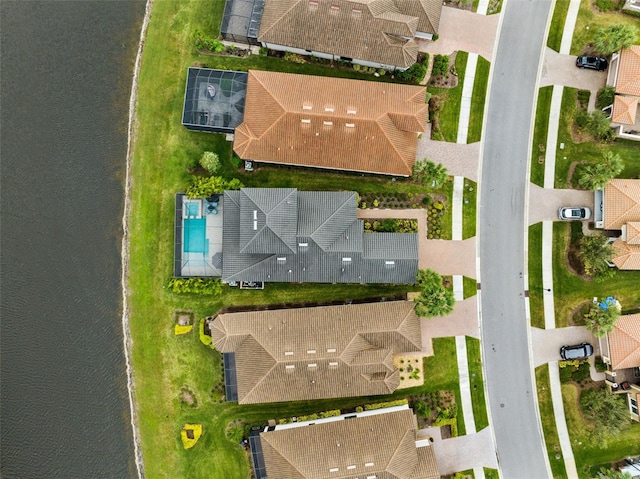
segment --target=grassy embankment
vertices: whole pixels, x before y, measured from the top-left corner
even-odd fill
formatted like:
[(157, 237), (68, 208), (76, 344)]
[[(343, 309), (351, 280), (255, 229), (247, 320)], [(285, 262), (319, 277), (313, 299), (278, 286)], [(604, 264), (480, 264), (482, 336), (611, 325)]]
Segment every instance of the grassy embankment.
[[(180, 125), (186, 67), (198, 61), (212, 67), (259, 68), (362, 78), (361, 74), (312, 65), (301, 65), (263, 57), (240, 59), (198, 55), (193, 48), (192, 35), (196, 28), (216, 35), (224, 2), (210, 1), (155, 2), (146, 42), (139, 85), (138, 130), (131, 171), (132, 177), (130, 247), (129, 303), (138, 417), (147, 477), (178, 477), (243, 478), (248, 476), (248, 462), (244, 450), (226, 438), (225, 430), (230, 421), (240, 419), (250, 422), (356, 405), (372, 400), (362, 398), (254, 406), (242, 406), (221, 402), (218, 388), (222, 378), (221, 355), (201, 344), (196, 331), (177, 338), (173, 333), (173, 312), (178, 309), (193, 309), (196, 319), (211, 314), (224, 305), (282, 303), (379, 297), (407, 291), (408, 286), (312, 285), (289, 285), (271, 284), (263, 291), (242, 291), (225, 287), (222, 297), (217, 298), (172, 295), (164, 287), (172, 273), (174, 193), (185, 189), (189, 180), (186, 165), (207, 150), (218, 152), (223, 162), (222, 176), (239, 176), (249, 186), (293, 186), (303, 189), (353, 189), (363, 192), (393, 191), (423, 192), (423, 186), (400, 180), (393, 183), (377, 178), (351, 175), (323, 174), (301, 170), (265, 169), (245, 176), (232, 167), (230, 146), (221, 135), (189, 132)], [(426, 360), (425, 370), (443, 371), (441, 375), (430, 375), (426, 389), (456, 388), (458, 371), (452, 374), (448, 344), (453, 340), (437, 340), (435, 344), (437, 356)], [(181, 446), (179, 432), (184, 422), (203, 423), (204, 433), (197, 446), (185, 452)], [(187, 407), (179, 400), (179, 391), (184, 385), (193, 391), (198, 408)], [(404, 390), (392, 397), (410, 394), (412, 390)]]

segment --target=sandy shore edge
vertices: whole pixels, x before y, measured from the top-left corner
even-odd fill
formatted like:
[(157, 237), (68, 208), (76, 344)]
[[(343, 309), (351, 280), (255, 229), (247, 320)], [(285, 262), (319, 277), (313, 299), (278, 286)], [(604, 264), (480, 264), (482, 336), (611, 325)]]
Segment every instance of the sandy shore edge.
[(125, 196), (124, 209), (122, 221), (123, 233), (121, 255), (121, 266), (122, 274), (121, 278), (122, 300), (122, 320), (123, 340), (126, 365), (127, 383), (134, 447), (134, 456), (138, 478), (144, 479), (145, 475), (138, 424), (137, 409), (135, 403), (135, 386), (131, 361), (131, 355), (133, 342), (131, 336), (129, 326), (129, 309), (128, 302), (129, 290), (128, 286), (129, 266), (129, 229), (131, 205), (131, 169), (137, 130), (137, 117), (136, 108), (138, 88), (138, 81), (141, 64), (141, 60), (146, 38), (146, 34), (151, 15), (153, 0), (147, 0), (145, 7), (145, 13), (141, 29), (138, 47), (135, 61), (129, 106), (128, 133), (126, 164)]

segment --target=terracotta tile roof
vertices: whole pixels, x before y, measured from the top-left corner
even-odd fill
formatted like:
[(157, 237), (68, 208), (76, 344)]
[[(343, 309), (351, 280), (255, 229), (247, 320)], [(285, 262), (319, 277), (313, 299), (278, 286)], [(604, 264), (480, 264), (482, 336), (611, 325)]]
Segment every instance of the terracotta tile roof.
[(612, 261), (618, 269), (625, 270), (640, 270), (640, 245), (636, 244), (628, 244), (619, 238), (612, 244), (613, 252)]
[(426, 92), (424, 87), (250, 70), (247, 91), (244, 121), (235, 131), (234, 150), (241, 158), (274, 163), (323, 168), (369, 172), (403, 176), (411, 175), (417, 148), (417, 132), (426, 131), (428, 108), (425, 102)]
[(216, 349), (223, 353), (235, 353), (236, 372), (239, 404), (244, 404), (386, 394), (393, 392), (400, 385), (399, 372), (393, 365), (393, 354), (421, 351), (421, 338), (420, 321), (414, 312), (414, 303), (406, 301), (392, 302), (221, 314), (213, 321), (212, 336)]
[(640, 45), (634, 45), (629, 48), (621, 51), (619, 61), (619, 65), (618, 76), (616, 82), (616, 93), (627, 94), (627, 95), (640, 96)]
[(406, 68), (415, 63), (419, 47), (413, 39), (417, 31), (433, 34), (437, 32), (442, 6), (440, 0), (267, 0), (261, 22), (258, 39), (262, 42), (368, 61), (385, 65)]
[(608, 336), (611, 364), (613, 370), (624, 369), (636, 367), (640, 367), (640, 314), (622, 315), (616, 322), (613, 330)]
[(604, 193), (604, 229), (621, 229), (622, 225), (628, 222), (640, 220), (640, 180), (626, 179), (613, 179), (606, 185)]
[(260, 438), (267, 475), (279, 479), (308, 479), (377, 477), (381, 479), (435, 479), (439, 477), (433, 446), (416, 447), (417, 418), (410, 409), (387, 413), (290, 428), (260, 433)]
[(626, 242), (631, 245), (640, 245), (640, 221), (636, 222), (630, 222), (626, 224)]
[(616, 95), (614, 101), (611, 121), (619, 124), (634, 125), (637, 111), (638, 101), (640, 98), (628, 96)]

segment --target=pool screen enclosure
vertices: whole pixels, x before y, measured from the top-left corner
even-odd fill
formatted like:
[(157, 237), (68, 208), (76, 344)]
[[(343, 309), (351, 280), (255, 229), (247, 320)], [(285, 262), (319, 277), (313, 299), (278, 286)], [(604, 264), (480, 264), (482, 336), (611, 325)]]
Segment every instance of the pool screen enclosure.
[(258, 37), (262, 15), (264, 10), (265, 0), (226, 0), (221, 27), (221, 34), (224, 40), (239, 43), (251, 45), (261, 45), (258, 41)]

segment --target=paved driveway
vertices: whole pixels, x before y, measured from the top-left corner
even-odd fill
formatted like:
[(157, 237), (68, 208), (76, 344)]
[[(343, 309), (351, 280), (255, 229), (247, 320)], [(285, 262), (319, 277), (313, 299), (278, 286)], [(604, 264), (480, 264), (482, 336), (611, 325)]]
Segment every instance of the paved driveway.
[(477, 433), (453, 438), (441, 439), (440, 428), (426, 428), (418, 431), (418, 438), (432, 438), (434, 451), (440, 475), (448, 475), (477, 467), (498, 468), (494, 445), (492, 439), (490, 429), (486, 428)]
[(420, 51), (427, 52), (431, 54), (443, 54), (448, 55), (456, 51), (463, 51), (476, 53), (491, 61), (499, 19), (500, 15), (480, 15), (469, 11), (448, 7), (443, 7), (439, 27), (439, 38), (436, 42), (425, 40), (416, 40), (419, 46)]
[(467, 336), (479, 338), (479, 331), (477, 305), (477, 297), (473, 296), (465, 300), (456, 302), (452, 313), (446, 317), (421, 318), (422, 351), (427, 355), (433, 355), (432, 338), (460, 336)]
[(594, 193), (589, 191), (566, 189), (545, 189), (534, 184), (530, 184), (529, 205), (529, 225), (534, 224), (538, 222), (547, 220), (552, 221), (559, 221), (558, 214), (559, 207), (567, 206), (588, 206), (593, 212), (594, 202)]
[(561, 359), (559, 354), (560, 348), (564, 345), (572, 345), (587, 342), (594, 346), (594, 356), (599, 355), (599, 345), (597, 339), (583, 326), (574, 326), (556, 329), (547, 329), (531, 328), (532, 343), (535, 367), (553, 361), (557, 361)]
[(443, 141), (435, 141), (430, 139), (430, 128), (431, 124), (428, 124), (428, 129), (418, 141), (416, 159), (419, 160), (426, 158), (436, 163), (442, 163), (447, 169), (449, 174), (453, 176), (462, 176), (477, 182), (479, 174), (478, 168), (480, 149), (480, 142), (469, 144), (460, 144)]

